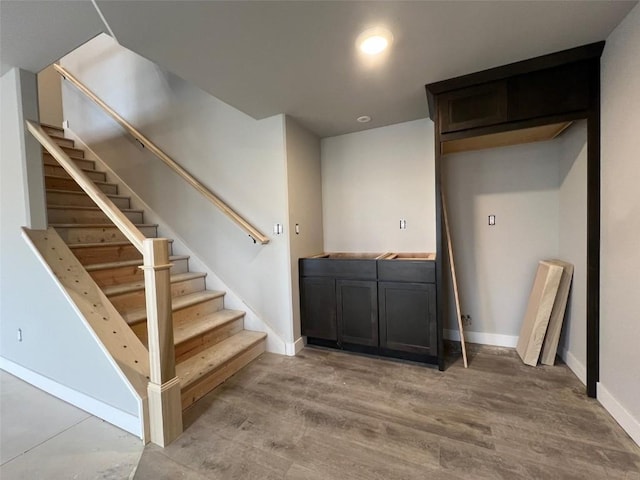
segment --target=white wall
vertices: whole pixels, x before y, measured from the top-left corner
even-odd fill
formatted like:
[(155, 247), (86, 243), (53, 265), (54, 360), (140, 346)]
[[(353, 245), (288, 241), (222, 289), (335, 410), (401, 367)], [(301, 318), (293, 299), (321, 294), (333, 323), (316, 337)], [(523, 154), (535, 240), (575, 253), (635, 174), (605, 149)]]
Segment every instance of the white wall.
[[(42, 159), (37, 142), (23, 129), (24, 119), (38, 120), (35, 74), (13, 68), (1, 78), (1, 99), (0, 223), (0, 365), (30, 382), (35, 378), (46, 379), (50, 385), (58, 384), (85, 395), (134, 417), (138, 417), (138, 402), (105, 354), (21, 236), (21, 227), (43, 228), (46, 224), (43, 194)], [(17, 330), (22, 329), (22, 341), (18, 341)]]
[(111, 119), (68, 84), (63, 84), (64, 117), (70, 121), (70, 128), (102, 158), (182, 240), (212, 271), (286, 342), (294, 341), (292, 326), (288, 235), (273, 236), (273, 224), (282, 223), (288, 229), (284, 115), (257, 121), (182, 80), (116, 43), (113, 39), (103, 34), (62, 59), (61, 63), (115, 110), (270, 238), (271, 242), (264, 246), (253, 244), (249, 237), (209, 202), (156, 158), (136, 145)]
[[(291, 293), (294, 339), (300, 338), (299, 274), (298, 265), (298, 259), (303, 257), (322, 252), (323, 248), (322, 187), (321, 173), (320, 139), (302, 127), (290, 117), (286, 117), (286, 145), (288, 188), (289, 227), (288, 234), (290, 245), (291, 271)], [(295, 224), (299, 224), (299, 235), (295, 231)]]
[(558, 231), (559, 243), (558, 258), (574, 265), (574, 271), (570, 295), (568, 301), (558, 352), (582, 382), (586, 384), (586, 299), (587, 217), (587, 139), (586, 122), (582, 121), (571, 126), (559, 139), (559, 220)]
[[(435, 252), (434, 126), (432, 121), (423, 119), (360, 132), (322, 139), (321, 143), (323, 219), (324, 227), (324, 251), (371, 252)], [(407, 220), (407, 230), (399, 230), (399, 219)]]
[(640, 303), (640, 157), (640, 7), (636, 6), (608, 38), (601, 63), (602, 92), (601, 97), (602, 119), (601, 222), (600, 379), (598, 387), (598, 398), (640, 445)]
[(38, 94), (38, 101), (40, 121), (47, 124), (61, 127), (63, 118), (62, 108), (61, 77), (51, 64), (37, 74)]
[[(558, 249), (558, 148), (553, 141), (448, 155), (442, 159), (443, 183), (447, 201), (462, 314), (472, 315), (472, 324), (464, 329), (471, 341), (515, 346), (539, 259), (556, 257)], [(449, 308), (448, 328), (457, 330), (454, 308)], [(488, 226), (489, 214), (496, 214), (496, 225)]]

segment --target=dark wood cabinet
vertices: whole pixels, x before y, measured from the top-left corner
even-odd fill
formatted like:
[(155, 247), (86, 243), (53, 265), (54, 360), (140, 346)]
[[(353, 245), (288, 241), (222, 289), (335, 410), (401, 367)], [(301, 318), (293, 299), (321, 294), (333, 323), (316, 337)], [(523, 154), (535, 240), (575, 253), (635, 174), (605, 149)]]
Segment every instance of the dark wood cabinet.
[(300, 283), (302, 330), (303, 335), (336, 342), (338, 341), (338, 331), (336, 309), (336, 283), (333, 278), (323, 277), (301, 277)]
[(337, 317), (340, 335), (340, 343), (378, 347), (378, 314), (377, 281), (355, 280), (336, 280), (337, 300)]
[(365, 346), (378, 346), (377, 311), (377, 271), (375, 259), (341, 256), (337, 258), (305, 258), (299, 260), (301, 303), (301, 333), (309, 338), (331, 342), (323, 345), (340, 346), (344, 343)]
[(436, 313), (435, 262), (423, 260), (391, 260), (340, 258), (301, 258), (299, 262), (300, 277), (302, 334), (306, 336), (308, 343), (348, 350), (401, 358), (436, 364), (438, 351)]
[(443, 134), (544, 117), (586, 110), (589, 106), (590, 94), (589, 83), (582, 80), (588, 75), (589, 61), (584, 61), (514, 76), (507, 79), (449, 91), (438, 96), (438, 105), (440, 130)]

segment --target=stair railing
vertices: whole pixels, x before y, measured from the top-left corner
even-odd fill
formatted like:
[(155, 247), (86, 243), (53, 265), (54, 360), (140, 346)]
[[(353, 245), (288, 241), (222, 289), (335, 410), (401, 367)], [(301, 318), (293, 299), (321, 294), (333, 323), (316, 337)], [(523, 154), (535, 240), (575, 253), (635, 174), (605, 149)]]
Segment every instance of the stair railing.
[(170, 281), (170, 267), (168, 240), (164, 238), (146, 238), (142, 233), (71, 159), (39, 125), (27, 120), (26, 125), (30, 132), (123, 234), (142, 254), (144, 274), (150, 368), (150, 381), (148, 385), (149, 419), (150, 441), (164, 447), (181, 434), (183, 430), (180, 383), (176, 376)]
[(157, 147), (153, 142), (146, 137), (98, 97), (79, 80), (63, 67), (57, 64), (52, 65), (62, 77), (71, 83), (87, 97), (99, 106), (119, 124), (124, 129), (146, 148), (218, 208), (250, 236), (253, 241), (262, 244), (268, 244), (269, 238), (262, 233), (194, 177), (174, 160)]

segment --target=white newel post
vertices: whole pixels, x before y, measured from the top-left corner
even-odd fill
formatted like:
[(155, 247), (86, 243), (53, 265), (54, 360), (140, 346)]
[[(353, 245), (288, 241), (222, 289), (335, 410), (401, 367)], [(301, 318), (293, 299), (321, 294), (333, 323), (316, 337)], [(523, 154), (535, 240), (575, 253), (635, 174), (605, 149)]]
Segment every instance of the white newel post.
[(175, 354), (173, 332), (171, 300), (170, 269), (168, 241), (162, 238), (148, 238), (143, 241), (144, 274), (146, 301), (149, 357), (150, 357), (150, 381), (148, 385), (150, 432), (151, 442), (163, 447), (170, 443), (183, 432), (180, 383), (175, 372)]

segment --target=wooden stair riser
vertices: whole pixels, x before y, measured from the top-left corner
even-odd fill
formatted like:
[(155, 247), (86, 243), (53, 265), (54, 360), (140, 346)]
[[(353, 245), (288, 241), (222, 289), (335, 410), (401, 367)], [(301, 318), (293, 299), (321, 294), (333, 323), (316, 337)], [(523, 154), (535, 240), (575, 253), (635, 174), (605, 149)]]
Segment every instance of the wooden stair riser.
[(41, 123), (40, 125), (45, 132), (50, 135), (58, 136), (59, 137), (64, 136), (64, 129), (53, 125), (49, 125)]
[[(76, 191), (83, 192), (82, 188), (72, 179), (68, 178), (45, 176), (45, 188), (50, 189)], [(96, 183), (96, 186), (105, 193), (117, 195), (118, 191), (118, 188), (116, 184), (104, 183)]]
[[(139, 268), (139, 264), (134, 266), (130, 266), (114, 267), (91, 271), (89, 273), (96, 283), (101, 287), (121, 284), (144, 280), (144, 275), (143, 270)], [(172, 264), (171, 273), (186, 273), (188, 270), (188, 259), (184, 259), (172, 260)]]
[[(177, 310), (173, 310), (173, 322), (174, 326), (178, 325), (182, 322), (189, 321), (194, 321), (197, 319), (223, 309), (224, 307), (224, 296), (219, 296), (219, 297), (211, 299)], [(131, 326), (136, 334), (141, 340), (147, 338), (147, 324), (146, 319)]]
[(71, 249), (74, 254), (83, 265), (89, 265), (101, 263), (113, 262), (142, 259), (142, 254), (137, 250), (133, 244), (122, 245), (118, 244), (114, 245), (105, 244), (90, 247), (74, 248), (71, 245)]
[(84, 158), (85, 154), (83, 150), (74, 148), (72, 147), (61, 146), (61, 148), (69, 157)]
[(174, 325), (178, 325), (183, 322), (195, 321), (195, 320), (215, 312), (222, 310), (224, 307), (224, 295), (220, 295), (220, 296), (177, 310), (173, 312), (173, 319)]
[[(72, 207), (65, 207), (64, 209), (58, 208), (48, 208), (48, 219), (49, 223), (60, 223), (65, 224), (74, 223), (81, 224), (85, 223), (94, 224), (103, 223), (107, 224), (111, 223), (108, 217), (100, 210), (91, 210), (79, 209)], [(122, 213), (134, 223), (139, 224), (143, 223), (143, 215), (142, 211), (123, 211)]]
[[(63, 167), (59, 166), (47, 165), (45, 164), (43, 168), (44, 170), (44, 174), (46, 175), (64, 178), (71, 178), (71, 176), (65, 171)], [(101, 171), (93, 170), (82, 170), (88, 177), (94, 181), (106, 182), (106, 173)]]
[(220, 367), (210, 373), (199, 381), (182, 389), (181, 395), (183, 410), (190, 406), (256, 358), (266, 350), (266, 341), (262, 340)]
[[(83, 192), (69, 191), (46, 191), (47, 205), (79, 206), (86, 206), (95, 207), (96, 205), (90, 197)], [(119, 208), (124, 209), (130, 208), (130, 198), (109, 195), (110, 200)]]
[(175, 345), (175, 349), (176, 363), (180, 363), (227, 338), (243, 330), (244, 328), (244, 315), (232, 321), (215, 328)]
[[(90, 170), (95, 170), (95, 162), (91, 160), (70, 157), (73, 162), (79, 167), (83, 169)], [(60, 166), (56, 159), (49, 154), (45, 152), (43, 154), (43, 161), (44, 165), (55, 166)]]
[(62, 147), (67, 147), (74, 148), (75, 144), (74, 140), (66, 138), (61, 137), (59, 133), (55, 133), (57, 134), (53, 134), (52, 138), (56, 144)]
[[(125, 312), (129, 310), (141, 308), (145, 306), (145, 292), (143, 288), (142, 289), (118, 295), (110, 296), (109, 299), (116, 309), (121, 312)], [(205, 290), (205, 276), (171, 283), (171, 293), (172, 297), (176, 297)]]
[[(118, 242), (127, 240), (123, 233), (114, 225), (107, 225), (98, 227), (89, 226), (67, 227), (56, 227), (56, 230), (67, 244), (88, 243), (99, 243)], [(153, 226), (139, 226), (138, 228), (146, 238), (152, 238), (157, 236), (157, 227)]]

